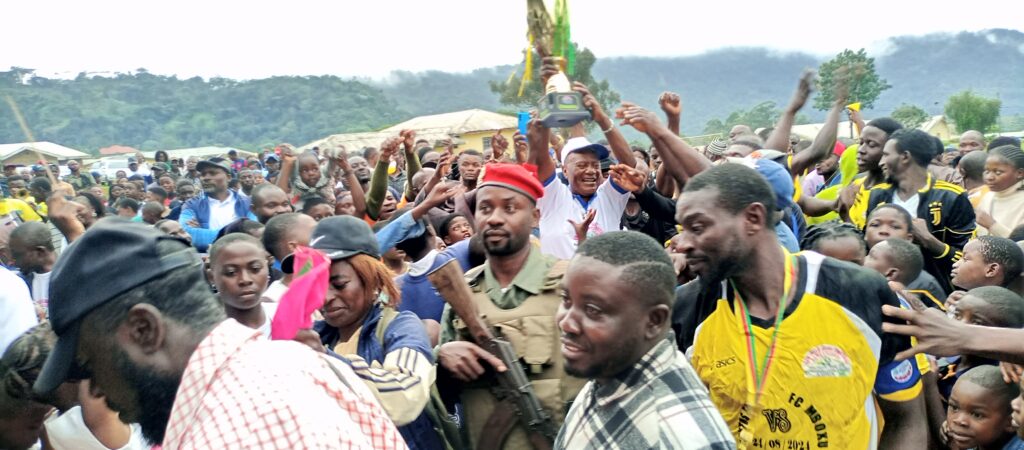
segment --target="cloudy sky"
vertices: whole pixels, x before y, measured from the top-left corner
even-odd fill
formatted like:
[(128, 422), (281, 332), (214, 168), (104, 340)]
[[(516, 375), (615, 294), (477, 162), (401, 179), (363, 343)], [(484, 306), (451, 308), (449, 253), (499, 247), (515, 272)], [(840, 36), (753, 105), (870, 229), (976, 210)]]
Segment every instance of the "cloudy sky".
[[(34, 68), (47, 75), (72, 76), (78, 72), (129, 71), (144, 67), (152, 73), (247, 79), (278, 75), (324, 75), (383, 77), (393, 70), (431, 70), (462, 71), (519, 61), (526, 43), (525, 0), (373, 0), (358, 2), (343, 0), (238, 1), (206, 0), (142, 1), (88, 0), (4, 1), (3, 43), (0, 47), (0, 71), (11, 66)], [(883, 51), (887, 36), (1023, 27), (1019, 14), (984, 14), (979, 12), (1006, 10), (1008, 2), (987, 0), (969, 2), (933, 1), (922, 7), (919, 2), (880, 0), (849, 2), (790, 0), (770, 2), (635, 0), (571, 0), (570, 5), (573, 39), (592, 49), (598, 57), (634, 55), (653, 56), (691, 55), (727, 46), (765, 46), (784, 51), (799, 50), (825, 56), (847, 47)], [(841, 4), (856, 4), (858, 8), (840, 11)], [(956, 13), (967, 7), (976, 13)]]

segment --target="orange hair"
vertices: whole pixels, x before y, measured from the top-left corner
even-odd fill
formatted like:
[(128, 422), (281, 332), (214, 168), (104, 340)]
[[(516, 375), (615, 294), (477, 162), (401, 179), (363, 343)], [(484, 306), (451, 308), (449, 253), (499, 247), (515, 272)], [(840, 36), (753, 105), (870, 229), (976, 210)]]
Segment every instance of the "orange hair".
[(394, 282), (391, 271), (379, 260), (368, 255), (362, 254), (358, 254), (351, 257), (346, 260), (352, 267), (357, 276), (359, 277), (363, 285), (364, 292), (367, 298), (374, 298), (379, 293), (387, 295), (388, 298), (387, 305), (393, 308), (397, 308), (400, 302), (400, 292)]

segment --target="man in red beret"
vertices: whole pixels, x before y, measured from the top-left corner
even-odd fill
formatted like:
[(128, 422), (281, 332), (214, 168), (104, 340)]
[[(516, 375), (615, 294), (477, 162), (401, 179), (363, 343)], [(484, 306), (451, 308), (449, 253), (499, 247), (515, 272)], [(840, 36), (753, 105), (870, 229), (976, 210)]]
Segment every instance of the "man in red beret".
[[(475, 221), (487, 258), (484, 264), (469, 271), (466, 275), (472, 288), (475, 303), (489, 326), (502, 329), (504, 335), (523, 335), (526, 339), (509, 339), (519, 355), (530, 355), (526, 363), (535, 363), (526, 370), (536, 393), (552, 418), (557, 429), (567, 413), (565, 406), (573, 399), (586, 381), (566, 375), (560, 353), (560, 334), (556, 328), (554, 318), (561, 300), (557, 291), (567, 263), (542, 254), (539, 248), (531, 244), (531, 233), (541, 217), (536, 203), (544, 194), (544, 188), (538, 180), (533, 165), (487, 164), (476, 191)], [(471, 447), (505, 449), (531, 448), (531, 438), (547, 438), (549, 442), (553, 436), (538, 436), (519, 421), (513, 409), (496, 398), (491, 389), (497, 382), (492, 372), (505, 370), (501, 361), (471, 341), (461, 320), (457, 324), (447, 304), (442, 317), (442, 330), (438, 352), (438, 372), (439, 386), (451, 385), (452, 378), (465, 383), (460, 393)]]

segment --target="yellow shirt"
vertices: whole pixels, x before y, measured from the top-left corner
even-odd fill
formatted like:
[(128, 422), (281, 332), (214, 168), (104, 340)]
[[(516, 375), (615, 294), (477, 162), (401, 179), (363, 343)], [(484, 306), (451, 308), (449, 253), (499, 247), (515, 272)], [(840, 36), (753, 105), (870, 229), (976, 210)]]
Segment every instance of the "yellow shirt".
[(26, 202), (20, 200), (7, 198), (0, 200), (0, 215), (5, 215), (13, 213), (17, 213), (23, 221), (42, 221), (41, 217)]

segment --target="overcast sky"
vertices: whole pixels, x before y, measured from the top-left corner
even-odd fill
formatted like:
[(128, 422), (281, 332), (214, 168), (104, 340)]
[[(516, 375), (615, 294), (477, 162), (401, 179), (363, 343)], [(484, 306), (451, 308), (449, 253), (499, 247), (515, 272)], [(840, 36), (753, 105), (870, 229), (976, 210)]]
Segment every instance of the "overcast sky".
[[(325, 75), (383, 77), (393, 70), (431, 70), (462, 71), (520, 61), (526, 43), (525, 0), (348, 1), (344, 0), (236, 1), (208, 0), (145, 1), (83, 0), (4, 0), (3, 42), (0, 46), (0, 71), (12, 66), (35, 68), (43, 74), (70, 77), (79, 72), (132, 71), (140, 67), (159, 74), (247, 79), (279, 75)], [(834, 54), (846, 47), (883, 51), (885, 39), (891, 36), (1022, 27), (1021, 14), (994, 14), (1016, 1), (928, 2), (881, 0), (834, 2), (803, 0), (762, 1), (572, 0), (569, 4), (573, 39), (592, 49), (598, 57), (635, 55), (650, 56), (692, 55), (727, 46), (765, 46), (784, 51), (796, 50), (822, 55)], [(857, 9), (839, 10), (845, 4), (857, 5)]]

